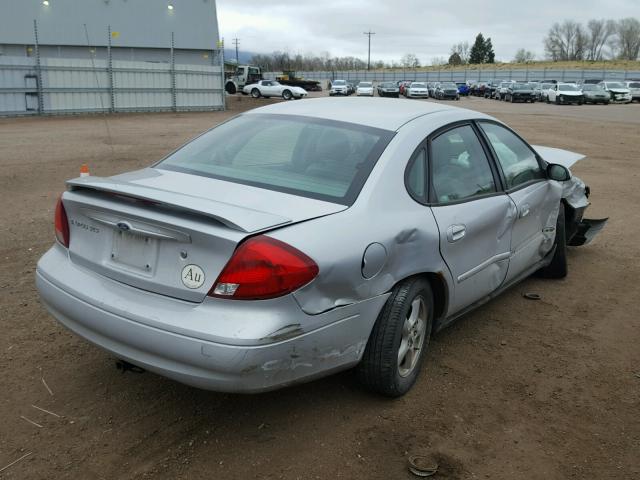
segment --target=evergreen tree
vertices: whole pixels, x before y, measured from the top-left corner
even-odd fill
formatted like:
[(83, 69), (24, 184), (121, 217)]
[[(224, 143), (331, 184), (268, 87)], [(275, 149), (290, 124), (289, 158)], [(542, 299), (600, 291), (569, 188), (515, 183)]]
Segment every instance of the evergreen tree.
[(484, 45), (484, 63), (488, 63), (492, 64), (495, 63), (495, 54), (493, 49), (492, 42), (490, 37), (488, 37), (485, 42)]
[(485, 42), (483, 35), (479, 33), (476, 38), (474, 43), (470, 51), (469, 60), (469, 64), (480, 64), (485, 62), (486, 53)]

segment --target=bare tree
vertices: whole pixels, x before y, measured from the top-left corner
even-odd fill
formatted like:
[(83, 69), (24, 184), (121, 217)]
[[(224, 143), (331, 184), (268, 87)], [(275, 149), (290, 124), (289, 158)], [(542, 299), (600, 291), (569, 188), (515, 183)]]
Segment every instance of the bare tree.
[(544, 42), (546, 52), (550, 59), (554, 61), (581, 60), (584, 58), (585, 50), (587, 42), (587, 36), (581, 24), (571, 20), (565, 20), (562, 24), (558, 23), (553, 24)]
[(520, 48), (516, 53), (513, 61), (516, 63), (527, 63), (532, 61), (535, 60), (535, 54), (532, 52), (523, 48)]
[(447, 64), (447, 59), (444, 57), (433, 57), (431, 60), (431, 65), (434, 66), (442, 66)]
[(587, 23), (587, 41), (585, 59), (592, 61), (598, 61), (603, 59), (603, 50), (610, 38), (615, 33), (616, 27), (616, 23), (612, 20), (599, 19), (601, 20), (592, 19)]
[(455, 53), (459, 57), (462, 63), (466, 64), (469, 60), (469, 56), (470, 48), (469, 43), (466, 41), (455, 44), (451, 47), (451, 51), (450, 53), (452, 57)]
[(631, 17), (618, 20), (616, 27), (618, 51), (619, 58), (626, 60), (637, 60), (640, 52), (640, 21), (632, 17)]
[(400, 62), (404, 68), (415, 68), (420, 67), (420, 62), (416, 55), (411, 53), (407, 53), (401, 58)]

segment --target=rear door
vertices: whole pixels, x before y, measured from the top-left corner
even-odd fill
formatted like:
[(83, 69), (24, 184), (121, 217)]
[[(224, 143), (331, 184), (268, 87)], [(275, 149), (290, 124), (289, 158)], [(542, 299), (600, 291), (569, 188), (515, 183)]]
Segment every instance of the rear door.
[(495, 167), (489, 160), (489, 156), (479, 139), (475, 127), (470, 124), (458, 124), (433, 137), (429, 143), (429, 169), (430, 187), (429, 198), (439, 230), (441, 255), (447, 264), (454, 280), (454, 291), (451, 297), (449, 314), (453, 314), (497, 289), (503, 282), (507, 274), (510, 254), (511, 231), (515, 210), (513, 202), (501, 189)]
[(503, 126), (493, 122), (479, 122), (501, 170), (506, 191), (517, 207), (517, 218), (514, 223), (511, 238), (511, 247), (512, 255), (507, 276), (505, 280), (509, 281), (539, 262), (551, 250), (555, 236), (555, 227), (561, 196), (561, 188), (546, 179), (546, 174), (538, 157), (534, 150), (514, 133)]

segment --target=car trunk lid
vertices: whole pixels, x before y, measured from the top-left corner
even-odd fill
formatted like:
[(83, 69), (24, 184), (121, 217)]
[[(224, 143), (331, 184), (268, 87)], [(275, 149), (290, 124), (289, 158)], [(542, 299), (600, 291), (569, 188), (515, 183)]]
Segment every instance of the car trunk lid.
[(68, 181), (70, 190), (62, 196), (69, 221), (71, 239), (69, 249), (71, 260), (104, 276), (137, 288), (193, 302), (202, 301), (240, 242), (248, 236), (275, 228), (339, 212), (347, 206), (183, 173), (152, 168), (108, 178), (86, 177)]

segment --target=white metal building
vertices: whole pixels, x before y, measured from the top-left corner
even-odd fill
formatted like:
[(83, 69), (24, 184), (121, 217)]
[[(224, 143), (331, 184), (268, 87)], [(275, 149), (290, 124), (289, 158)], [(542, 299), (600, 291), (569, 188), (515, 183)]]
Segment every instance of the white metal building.
[(171, 46), (173, 32), (176, 63), (198, 64), (212, 64), (211, 51), (215, 49), (219, 39), (215, 0), (0, 0), (0, 55), (13, 56), (30, 56), (35, 54), (35, 42), (34, 19), (37, 23), (38, 38), (41, 58), (90, 58), (91, 54), (98, 58), (105, 58), (107, 44), (111, 39), (113, 60), (169, 62), (168, 51)]
[(215, 110), (224, 108), (222, 48), (219, 41), (215, 0), (0, 0), (0, 115), (99, 112), (144, 111)]

